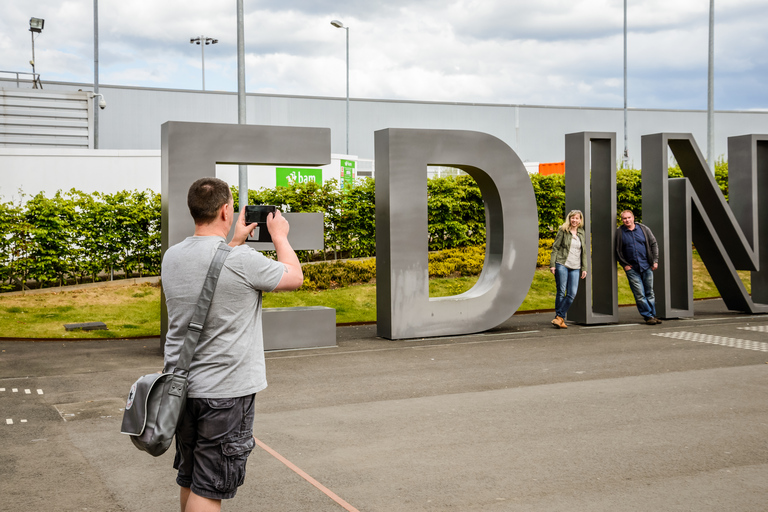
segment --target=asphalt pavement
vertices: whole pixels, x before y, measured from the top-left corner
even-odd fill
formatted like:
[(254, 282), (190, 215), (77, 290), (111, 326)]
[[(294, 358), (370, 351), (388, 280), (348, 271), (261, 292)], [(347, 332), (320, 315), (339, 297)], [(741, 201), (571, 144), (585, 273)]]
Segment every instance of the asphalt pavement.
[[(621, 308), (619, 325), (553, 329), (549, 313), (516, 315), (494, 330), (474, 335), (395, 341), (377, 338), (373, 325), (339, 327), (336, 348), (272, 352), (267, 354), (269, 388), (258, 394), (254, 433), (259, 443), (248, 461), (246, 480), (235, 499), (224, 502), (224, 511), (688, 511), (768, 511), (768, 316), (728, 312), (720, 300), (696, 301), (696, 316), (647, 327), (634, 308)], [(127, 392), (138, 376), (161, 369), (162, 361), (158, 339), (50, 342), (0, 341), (0, 511), (177, 511), (178, 499), (172, 451), (156, 459), (137, 450), (119, 429)]]

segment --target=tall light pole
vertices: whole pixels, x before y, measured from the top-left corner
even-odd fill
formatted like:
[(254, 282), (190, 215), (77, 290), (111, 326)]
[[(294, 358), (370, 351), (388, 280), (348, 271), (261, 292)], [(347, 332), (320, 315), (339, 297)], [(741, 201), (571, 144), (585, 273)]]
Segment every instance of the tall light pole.
[[(245, 71), (244, 13), (243, 0), (237, 0), (237, 57), (238, 79), (238, 124), (247, 124), (246, 119), (246, 94)], [(248, 203), (248, 166), (244, 164), (239, 164), (238, 169), (238, 204), (240, 212)]]
[[(98, 38), (98, 0), (94, 0), (93, 5), (94, 27), (94, 100), (98, 97), (102, 97), (99, 93), (99, 79)], [(98, 149), (99, 145), (99, 109), (93, 107), (94, 117), (94, 149)]]
[(349, 27), (345, 26), (340, 20), (333, 20), (330, 22), (334, 27), (345, 29), (346, 33), (346, 154), (349, 155)]
[(623, 74), (624, 84), (624, 152), (623, 156), (624, 168), (628, 168), (628, 145), (627, 122), (627, 0), (624, 0), (624, 34), (623, 38), (624, 46), (624, 69)]
[(205, 91), (205, 78), (204, 55), (204, 49), (205, 45), (213, 44), (217, 44), (219, 40), (212, 38), (206, 37), (201, 35), (200, 37), (190, 39), (190, 44), (196, 44), (201, 46), (202, 66), (202, 90)]
[(714, 131), (714, 0), (710, 0), (709, 25), (708, 72), (708, 98), (707, 121), (707, 158), (710, 169), (714, 175), (715, 164)]
[(32, 67), (33, 83), (33, 88), (38, 88), (39, 80), (35, 72), (35, 58), (34, 45), (35, 33), (41, 33), (44, 27), (44, 19), (36, 18), (32, 17), (29, 21), (29, 30), (31, 34), (32, 48), (32, 59), (30, 63)]

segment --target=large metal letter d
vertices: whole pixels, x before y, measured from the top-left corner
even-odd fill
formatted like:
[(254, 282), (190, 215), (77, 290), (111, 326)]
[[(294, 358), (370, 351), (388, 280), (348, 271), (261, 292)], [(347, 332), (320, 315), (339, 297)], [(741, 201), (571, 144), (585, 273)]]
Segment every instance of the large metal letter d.
[[(512, 149), (496, 137), (481, 132), (440, 130), (388, 129), (375, 132), (377, 285), (377, 331), (379, 336), (394, 339), (462, 334), (487, 330), (507, 320), (521, 304), (528, 292), (536, 266), (538, 231), (537, 209), (532, 185), (522, 162)], [(429, 299), (428, 276), (427, 165), (439, 165), (459, 168), (471, 175), (479, 185), (485, 205), (486, 221), (486, 252), (483, 270), (475, 286), (462, 295)]]

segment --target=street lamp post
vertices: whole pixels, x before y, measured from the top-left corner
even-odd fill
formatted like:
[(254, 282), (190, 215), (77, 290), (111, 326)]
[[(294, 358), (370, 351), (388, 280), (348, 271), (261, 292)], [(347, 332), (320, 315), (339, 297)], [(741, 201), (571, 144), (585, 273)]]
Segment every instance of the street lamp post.
[(627, 122), (627, 0), (624, 0), (624, 32), (623, 37), (624, 49), (624, 73), (623, 77), (624, 81), (624, 144), (623, 162), (624, 168), (628, 168), (628, 145)]
[(201, 36), (194, 38), (190, 38), (190, 44), (196, 44), (201, 46), (202, 66), (202, 90), (205, 91), (205, 79), (204, 56), (204, 46), (210, 44), (217, 44), (219, 40), (212, 38), (206, 37), (201, 35)]
[(44, 19), (36, 18), (32, 17), (29, 21), (29, 30), (31, 34), (32, 50), (32, 59), (30, 63), (32, 67), (33, 83), (33, 88), (38, 88), (39, 80), (35, 72), (35, 58), (34, 45), (35, 33), (41, 33), (44, 27)]
[[(237, 0), (237, 58), (238, 80), (238, 124), (247, 125), (245, 66), (244, 14), (243, 0)], [(248, 165), (240, 163), (238, 167), (238, 184), (239, 188), (238, 199), (238, 207), (241, 212), (249, 202), (248, 199)]]
[[(99, 96), (103, 101), (103, 96), (99, 92), (99, 73), (98, 33), (98, 0), (94, 0), (93, 5), (94, 31), (94, 99)], [(94, 120), (93, 149), (99, 149), (99, 109), (93, 108)]]
[(715, 169), (714, 127), (714, 0), (710, 0), (709, 23), (708, 58), (708, 95), (707, 118), (707, 158), (710, 169), (713, 174)]
[(346, 33), (346, 154), (349, 155), (349, 27), (345, 26), (340, 20), (333, 20), (330, 22), (334, 27), (345, 29)]

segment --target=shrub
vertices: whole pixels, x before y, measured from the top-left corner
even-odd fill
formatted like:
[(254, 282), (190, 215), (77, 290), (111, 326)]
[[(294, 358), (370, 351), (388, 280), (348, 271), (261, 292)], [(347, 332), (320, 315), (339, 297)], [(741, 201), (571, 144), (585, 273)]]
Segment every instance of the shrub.
[(555, 239), (539, 239), (538, 246), (538, 252), (536, 266), (539, 267), (549, 267), (551, 260), (551, 249)]
[(429, 243), (429, 250), (432, 251), (477, 245), (485, 243), (485, 209), (479, 187), (474, 179), (468, 175), (462, 175), (428, 179), (427, 186), (427, 200)]
[(429, 261), (428, 265), (430, 277), (444, 277), (452, 275), (468, 276), (477, 275), (482, 271), (485, 254), (485, 245), (468, 247), (458, 249), (450, 249), (429, 254)]
[(565, 183), (563, 175), (550, 175), (544, 176), (537, 174), (530, 175), (536, 199), (538, 214), (539, 238), (554, 238), (558, 226), (562, 224), (565, 214)]
[(109, 194), (96, 193), (89, 195), (73, 189), (65, 193), (59, 191), (50, 199), (40, 192), (24, 204), (0, 203), (0, 290), (23, 288), (30, 281), (38, 282), (39, 287), (77, 282), (87, 277), (94, 281), (99, 274), (109, 272), (114, 269), (122, 269), (125, 274), (156, 275), (160, 269), (160, 195), (150, 191), (126, 191)]
[[(368, 259), (327, 262), (309, 263), (303, 265), (304, 281), (303, 290), (333, 289), (354, 284), (371, 282), (376, 276), (376, 261), (373, 257)], [(485, 253), (485, 246), (478, 246), (459, 249), (450, 249), (429, 254), (428, 271), (430, 277), (467, 276), (478, 275), (482, 270)]]
[(309, 290), (338, 288), (352, 284), (368, 282), (375, 278), (376, 268), (375, 259), (361, 261), (345, 261), (323, 262), (307, 264), (303, 266), (304, 280), (303, 289)]
[(631, 210), (634, 214), (637, 221), (641, 221), (642, 217), (641, 171), (634, 169), (622, 169), (617, 172), (616, 181), (617, 179), (617, 208), (616, 217), (618, 226), (620, 217), (619, 214), (625, 210)]

